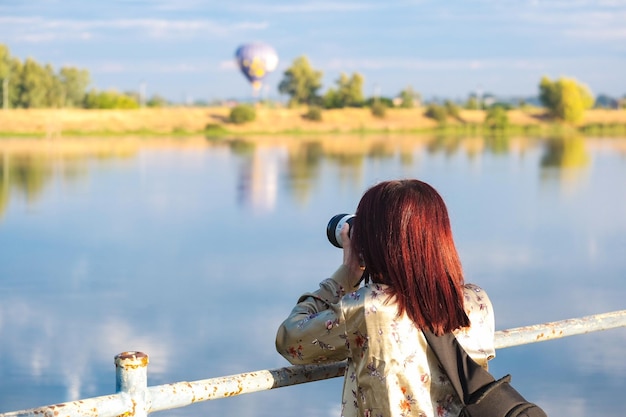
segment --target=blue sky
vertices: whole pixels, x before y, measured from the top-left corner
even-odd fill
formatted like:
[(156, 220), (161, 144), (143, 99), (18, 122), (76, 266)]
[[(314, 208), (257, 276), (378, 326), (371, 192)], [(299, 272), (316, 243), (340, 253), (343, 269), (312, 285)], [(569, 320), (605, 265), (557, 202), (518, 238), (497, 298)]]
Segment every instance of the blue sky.
[(278, 99), (277, 86), (285, 69), (299, 56), (306, 55), (314, 68), (323, 71), (323, 91), (333, 86), (340, 73), (360, 72), (365, 78), (364, 95), (394, 96), (409, 85), (425, 98), (440, 97), (464, 99), (472, 92), (489, 92), (501, 97), (536, 95), (541, 76), (575, 78), (589, 86), (593, 93), (620, 97), (626, 94), (626, 0), (556, 0), (552, 1), (438, 0), (331, 0), (327, 1), (269, 0), (130, 0), (126, 1), (48, 0), (0, 0), (0, 41), (9, 47), (12, 55), (21, 59), (30, 57), (58, 68), (68, 65), (89, 70), (94, 88), (138, 91), (143, 87), (147, 95), (159, 94), (175, 101), (251, 97), (251, 87), (235, 66), (234, 53), (239, 45), (254, 41), (263, 41), (275, 47), (280, 59), (277, 70), (267, 78), (262, 95)]

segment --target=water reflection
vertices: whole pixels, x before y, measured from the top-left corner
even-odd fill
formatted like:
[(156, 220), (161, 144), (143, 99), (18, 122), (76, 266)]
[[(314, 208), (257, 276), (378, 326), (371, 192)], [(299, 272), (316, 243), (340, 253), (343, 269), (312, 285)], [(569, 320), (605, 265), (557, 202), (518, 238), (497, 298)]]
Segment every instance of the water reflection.
[(569, 169), (572, 168), (583, 168), (589, 164), (590, 158), (589, 154), (586, 148), (585, 138), (581, 137), (561, 137), (557, 138), (551, 138), (546, 141), (546, 150), (541, 162), (541, 166), (545, 168)]
[(561, 137), (548, 139), (545, 144), (545, 152), (540, 162), (542, 167), (541, 178), (544, 180), (556, 179), (565, 185), (564, 186), (576, 187), (583, 175), (591, 160), (583, 137)]
[[(219, 140), (193, 140), (197, 148), (226, 147), (239, 159), (240, 179), (237, 186), (238, 199), (241, 204), (262, 211), (271, 210), (275, 205), (277, 182), (284, 180), (296, 201), (304, 203), (309, 199), (309, 187), (313, 186), (324, 162), (340, 167), (341, 176), (358, 179), (365, 161), (380, 161), (397, 157), (401, 165), (410, 166), (415, 163), (416, 155), (423, 151), (429, 154), (450, 157), (461, 154), (471, 161), (485, 154), (499, 155), (522, 154), (538, 147), (542, 153), (540, 162), (543, 179), (556, 178), (566, 181), (578, 175), (588, 167), (590, 160), (587, 144), (591, 139), (580, 137), (564, 137), (544, 139), (500, 136), (475, 137), (425, 136), (393, 136), (371, 137), (348, 136), (344, 137), (286, 138), (279, 139), (255, 138), (238, 138)], [(166, 141), (114, 140), (65, 141), (32, 141), (15, 147), (15, 141), (0, 141), (0, 215), (6, 210), (12, 195), (23, 196), (27, 202), (33, 202), (56, 177), (65, 184), (78, 181), (87, 176), (90, 162), (95, 161), (103, 162), (126, 158), (135, 158), (140, 149), (169, 146), (187, 146), (188, 142)], [(611, 140), (617, 147), (623, 141)]]
[(272, 211), (275, 207), (278, 183), (279, 166), (281, 165), (284, 158), (283, 152), (278, 152), (266, 149), (258, 149), (251, 153), (247, 152), (243, 155), (240, 162), (239, 175), (237, 188), (238, 190), (238, 200), (240, 204), (250, 207), (258, 211)]
[(2, 139), (0, 143), (0, 216), (4, 213), (8, 206), (11, 195), (23, 196), (28, 203), (33, 203), (56, 178), (65, 184), (69, 184), (80, 181), (88, 175), (90, 161), (102, 161), (134, 157), (137, 152), (137, 146), (128, 147), (128, 140), (122, 140), (118, 142), (107, 140), (95, 140), (86, 139), (82, 141), (70, 140), (57, 140), (53, 141), (41, 140), (18, 140)]
[(28, 201), (34, 201), (44, 188), (49, 177), (52, 171), (52, 162), (47, 158), (37, 155), (18, 155), (11, 157), (5, 153), (0, 161), (0, 213), (3, 212), (8, 202), (10, 193), (13, 188), (24, 195)]
[[(272, 347), (275, 328), (309, 282), (313, 286), (336, 266), (341, 254), (325, 242), (324, 224), (335, 211), (353, 208), (366, 186), (378, 180), (409, 176), (426, 177), (445, 193), (466, 273), (489, 291), (495, 306), (498, 329), (621, 309), (626, 297), (624, 252), (626, 231), (622, 186), (626, 171), (626, 141), (573, 138), (378, 136), (204, 139), (150, 139), (39, 141), (0, 141), (2, 217), (0, 231), (0, 354), (6, 366), (0, 368), (0, 412), (112, 393), (114, 388), (112, 356), (122, 351), (136, 349), (150, 354), (149, 385), (219, 376), (286, 365)], [(622, 416), (624, 404), (612, 402), (625, 389), (620, 349), (626, 342), (626, 332), (612, 331), (501, 351), (492, 368), (498, 375), (511, 372), (522, 391), (548, 405), (549, 415), (559, 415), (563, 409), (576, 415)], [(338, 415), (340, 379), (209, 403), (166, 415), (284, 416), (303, 415)], [(584, 176), (588, 182), (572, 181), (569, 172)]]
[(285, 178), (286, 188), (294, 197), (298, 203), (303, 205), (307, 203), (309, 199), (309, 191), (316, 183), (315, 179), (319, 177), (322, 162), (324, 158), (323, 148), (320, 142), (310, 141), (304, 141), (298, 149), (288, 154), (286, 172)]

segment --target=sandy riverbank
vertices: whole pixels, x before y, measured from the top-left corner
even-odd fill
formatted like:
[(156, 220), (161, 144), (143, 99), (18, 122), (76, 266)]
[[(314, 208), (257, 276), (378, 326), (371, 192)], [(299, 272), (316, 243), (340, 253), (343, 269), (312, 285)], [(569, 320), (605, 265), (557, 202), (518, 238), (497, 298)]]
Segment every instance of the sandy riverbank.
[[(6, 136), (11, 134), (45, 136), (109, 134), (113, 135), (128, 134), (190, 134), (203, 132), (208, 128), (223, 129), (234, 134), (311, 132), (316, 133), (340, 133), (359, 131), (382, 131), (395, 132), (428, 131), (437, 127), (437, 122), (424, 116), (424, 108), (406, 109), (388, 109), (385, 118), (374, 117), (369, 108), (356, 108), (323, 110), (321, 122), (311, 121), (302, 118), (308, 109), (258, 108), (256, 120), (242, 125), (228, 123), (229, 107), (176, 107), (172, 108), (148, 108), (132, 110), (38, 109), (16, 109), (0, 111), (0, 132)], [(542, 109), (519, 110), (515, 109), (508, 112), (510, 123), (515, 126), (540, 128), (550, 126)], [(626, 110), (588, 110), (583, 124), (626, 125)], [(477, 110), (462, 110), (460, 114), (462, 121), (450, 119), (449, 125), (481, 125), (486, 112)]]

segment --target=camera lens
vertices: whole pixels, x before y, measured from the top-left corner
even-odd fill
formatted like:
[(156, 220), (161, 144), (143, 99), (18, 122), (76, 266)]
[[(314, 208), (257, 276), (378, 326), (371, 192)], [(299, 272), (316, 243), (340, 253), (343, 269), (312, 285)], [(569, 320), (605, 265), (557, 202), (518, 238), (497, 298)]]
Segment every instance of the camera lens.
[(331, 218), (327, 226), (327, 237), (329, 241), (333, 245), (338, 248), (342, 248), (343, 246), (340, 233), (343, 227), (346, 223), (351, 226), (355, 216), (354, 214), (349, 214), (344, 213), (335, 215)]

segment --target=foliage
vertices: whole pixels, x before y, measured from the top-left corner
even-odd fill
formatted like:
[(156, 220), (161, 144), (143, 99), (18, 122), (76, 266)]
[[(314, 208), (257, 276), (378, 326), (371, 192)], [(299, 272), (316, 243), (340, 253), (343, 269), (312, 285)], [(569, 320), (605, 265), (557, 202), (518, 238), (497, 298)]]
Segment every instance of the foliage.
[(514, 107), (512, 104), (504, 102), (495, 102), (489, 106), (489, 108), (496, 107), (500, 107), (506, 110), (510, 110), (514, 108)]
[(227, 134), (227, 130), (221, 124), (217, 123), (207, 123), (204, 128), (204, 132), (207, 136), (208, 137), (223, 136), (223, 135)]
[(476, 96), (473, 95), (469, 97), (464, 106), (466, 108), (464, 109), (473, 110), (478, 110), (480, 107), (478, 100)]
[(242, 124), (256, 120), (256, 109), (252, 105), (246, 104), (239, 104), (231, 109), (229, 116), (229, 122), (236, 124)]
[[(0, 84), (0, 89), (3, 107), (9, 107), (11, 103), (4, 103), (5, 97), (10, 102), (11, 98), (15, 96), (14, 90), (15, 92), (14, 84), (10, 82), (11, 73), (15, 73), (16, 67), (20, 62), (11, 57), (8, 48), (4, 45), (0, 43), (0, 78), (2, 82)], [(8, 86), (8, 91), (4, 91)]]
[(33, 60), (29, 58), (25, 61), (21, 72), (13, 82), (17, 82), (18, 89), (16, 98), (13, 106), (27, 108), (47, 107), (50, 105), (46, 101), (46, 88), (50, 80), (48, 80), (49, 75), (44, 68), (39, 65)]
[(386, 115), (387, 106), (384, 102), (376, 100), (372, 103), (371, 107), (371, 111), (373, 116), (379, 118), (384, 118)]
[(508, 128), (509, 124), (508, 114), (506, 108), (499, 106), (491, 106), (487, 111), (484, 123), (486, 127), (492, 130), (505, 130)]
[(571, 123), (579, 123), (584, 117), (584, 111), (592, 107), (594, 100), (589, 88), (583, 84), (578, 83), (575, 79), (567, 78), (561, 78), (553, 82), (549, 78), (544, 76), (541, 80), (539, 87), (540, 93), (540, 99), (542, 103), (549, 111), (552, 116), (558, 119)]
[(303, 117), (308, 120), (313, 121), (321, 121), (322, 119), (322, 109), (318, 106), (310, 106), (308, 110), (304, 115)]
[[(165, 107), (168, 105), (168, 101), (163, 97), (155, 94), (146, 102), (147, 107), (151, 107), (156, 108)], [(203, 104), (201, 103), (194, 103), (195, 106), (203, 106)]]
[(343, 107), (337, 90), (333, 88), (329, 88), (322, 98), (322, 104), (324, 108), (328, 109), (339, 108)]
[(90, 83), (90, 76), (88, 70), (81, 70), (71, 67), (64, 67), (60, 69), (59, 74), (60, 81), (64, 88), (64, 106), (77, 107), (82, 106), (85, 98), (87, 88)]
[(411, 108), (415, 107), (416, 103), (421, 101), (421, 96), (417, 91), (416, 93), (410, 85), (408, 87), (401, 91), (399, 97), (401, 101), (399, 107), (404, 108)]
[(345, 74), (342, 73), (337, 81), (339, 95), (345, 107), (355, 107), (362, 106), (364, 100), (363, 91), (362, 93), (364, 80), (363, 76), (357, 73), (353, 73), (349, 79)]
[(5, 79), (3, 78), (8, 77), (11, 71), (11, 59), (8, 47), (0, 43), (0, 78)]
[(440, 124), (444, 124), (447, 122), (447, 118), (448, 114), (446, 108), (436, 103), (432, 103), (427, 106), (425, 113), (425, 116), (433, 119)]
[(453, 117), (459, 120), (461, 120), (460, 111), (459, 106), (457, 105), (453, 102), (449, 100), (445, 100), (444, 105), (446, 112), (449, 116)]
[(544, 106), (550, 110), (557, 108), (559, 97), (558, 88), (558, 82), (552, 82), (548, 77), (544, 76), (540, 81), (539, 90), (539, 97), (540, 101)]
[(11, 57), (9, 50), (5, 45), (0, 44), (0, 77), (2, 81), (0, 89), (8, 88), (8, 92), (2, 91), (2, 97), (8, 97), (7, 107), (30, 108), (37, 108), (75, 106), (82, 106), (86, 89), (89, 83), (89, 73), (85, 70), (81, 70), (71, 67), (62, 67), (57, 73), (51, 65), (41, 65), (30, 57), (23, 62), (16, 58)]
[(391, 108), (395, 107), (394, 102), (391, 98), (387, 97), (370, 97), (364, 102), (364, 106), (368, 107), (372, 107), (376, 101), (380, 102), (386, 106), (387, 108)]
[(104, 91), (98, 91), (93, 89), (86, 94), (84, 101), (84, 107), (88, 109), (134, 109), (139, 108), (139, 103), (135, 98), (128, 94), (120, 93), (114, 90)]
[[(114, 108), (127, 109), (139, 107), (139, 100), (130, 93), (121, 94), (114, 91), (105, 91), (101, 92), (94, 90), (87, 92), (90, 81), (89, 71), (71, 67), (61, 67), (57, 73), (50, 64), (42, 65), (31, 58), (27, 58), (24, 62), (10, 56), (9, 49), (4, 45), (0, 44), (0, 77), (2, 81), (0, 89), (8, 88), (7, 94), (8, 98), (7, 106), (13, 108), (82, 107), (92, 109), (110, 109)], [(6, 93), (2, 91), (2, 98)]]
[(358, 73), (353, 73), (351, 77), (348, 77), (345, 73), (341, 73), (339, 79), (336, 80), (337, 85), (336, 89), (330, 88), (324, 96), (323, 99), (324, 108), (361, 107), (364, 103), (364, 97), (362, 92), (364, 79), (363, 76)]
[(290, 106), (301, 104), (305, 104), (312, 105), (319, 101), (317, 91), (322, 87), (321, 80), (323, 73), (312, 68), (308, 59), (305, 55), (293, 60), (292, 66), (287, 69), (284, 73), (283, 78), (280, 82), (278, 87), (280, 94), (286, 94), (290, 96), (289, 103)]

